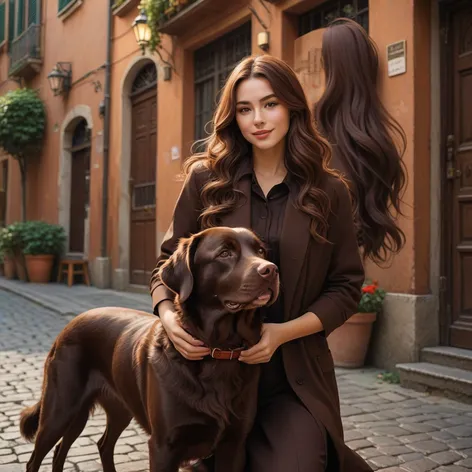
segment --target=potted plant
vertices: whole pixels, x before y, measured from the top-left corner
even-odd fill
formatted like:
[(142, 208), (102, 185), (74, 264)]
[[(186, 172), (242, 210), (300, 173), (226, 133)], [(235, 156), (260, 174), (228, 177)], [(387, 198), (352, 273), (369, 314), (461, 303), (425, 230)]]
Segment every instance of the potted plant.
[(377, 313), (381, 311), (385, 295), (385, 291), (379, 287), (377, 281), (371, 282), (366, 281), (363, 285), (362, 290), (362, 296), (358, 306), (358, 312), (348, 319), (345, 323), (330, 334), (327, 339), (328, 344), (332, 354), (335, 366), (353, 368), (362, 367), (364, 364), (372, 332), (372, 326), (376, 319)]
[(24, 248), (23, 250), (25, 257), (26, 265), (30, 282), (37, 283), (45, 283), (49, 282), (55, 257), (61, 254), (65, 248), (66, 235), (62, 226), (48, 223), (41, 221), (30, 221), (25, 224), (23, 235)]
[(0, 241), (3, 258), (4, 270), (4, 274), (7, 279), (14, 279), (16, 276), (16, 266), (13, 251), (14, 250), (13, 235), (8, 226), (1, 229), (0, 234)]
[(21, 222), (16, 222), (7, 226), (8, 234), (8, 245), (9, 251), (14, 261), (16, 273), (18, 277), (21, 281), (27, 281), (27, 275), (25, 263), (23, 253), (23, 232), (25, 223)]

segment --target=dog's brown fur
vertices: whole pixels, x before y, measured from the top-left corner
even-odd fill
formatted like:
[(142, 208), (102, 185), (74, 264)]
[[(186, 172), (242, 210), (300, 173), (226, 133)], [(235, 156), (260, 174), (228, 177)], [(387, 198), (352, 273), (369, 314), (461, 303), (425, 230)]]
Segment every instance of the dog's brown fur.
[[(133, 417), (149, 435), (150, 472), (176, 472), (185, 461), (214, 454), (216, 471), (241, 472), (244, 467), (244, 445), (254, 417), (258, 377), (258, 368), (235, 360), (215, 360), (209, 356), (201, 361), (188, 361), (177, 352), (158, 319), (150, 314), (122, 308), (98, 308), (79, 315), (64, 328), (55, 341), (45, 363), (42, 395), (39, 403), (21, 412), (20, 432), (26, 439), (35, 440), (35, 447), (27, 466), (27, 472), (37, 472), (45, 456), (59, 440), (53, 459), (53, 472), (61, 472), (70, 447), (83, 430), (90, 414), (96, 405), (102, 406), (107, 416), (106, 429), (98, 445), (104, 472), (115, 472), (113, 457), (115, 443)], [(188, 331), (211, 347), (230, 349), (256, 344), (260, 337), (261, 322), (256, 309), (261, 292), (272, 291), (271, 304), (278, 295), (278, 270), (264, 259), (261, 242), (250, 231), (225, 228), (213, 228), (181, 241), (176, 251), (161, 269), (161, 280), (177, 294), (176, 303), (183, 325)]]

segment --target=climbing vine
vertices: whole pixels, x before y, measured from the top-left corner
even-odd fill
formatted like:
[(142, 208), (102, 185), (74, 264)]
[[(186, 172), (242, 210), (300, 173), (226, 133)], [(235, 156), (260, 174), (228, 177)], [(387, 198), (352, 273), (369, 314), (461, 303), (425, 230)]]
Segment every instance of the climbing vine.
[(184, 9), (196, 1), (197, 0), (143, 0), (140, 6), (145, 9), (151, 31), (151, 38), (149, 46), (151, 51), (158, 51), (162, 47), (160, 27)]

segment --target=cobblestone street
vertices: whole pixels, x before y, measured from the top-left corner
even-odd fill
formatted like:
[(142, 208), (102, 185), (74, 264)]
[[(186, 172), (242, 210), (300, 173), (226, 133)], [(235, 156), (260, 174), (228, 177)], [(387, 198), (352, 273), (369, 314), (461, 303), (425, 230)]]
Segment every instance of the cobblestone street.
[[(347, 444), (369, 460), (374, 469), (392, 472), (408, 471), (413, 472), (461, 472), (472, 469), (472, 406), (446, 399), (404, 389), (399, 386), (380, 382), (377, 378), (378, 370), (367, 369), (360, 371), (337, 370)], [(44, 359), (55, 337), (72, 315), (61, 315), (12, 293), (0, 289), (0, 472), (23, 472), (33, 446), (21, 439), (18, 427), (18, 415), (21, 409), (37, 400), (40, 392)], [(99, 411), (89, 422), (84, 432), (71, 450), (66, 465), (66, 472), (91, 472), (101, 470), (96, 444), (104, 429), (104, 416)], [(139, 472), (148, 470), (147, 439), (133, 423), (123, 434), (118, 443), (115, 458), (118, 472)], [(121, 299), (109, 295), (93, 299), (99, 305), (119, 304)], [(50, 471), (52, 453), (47, 456), (41, 471)]]

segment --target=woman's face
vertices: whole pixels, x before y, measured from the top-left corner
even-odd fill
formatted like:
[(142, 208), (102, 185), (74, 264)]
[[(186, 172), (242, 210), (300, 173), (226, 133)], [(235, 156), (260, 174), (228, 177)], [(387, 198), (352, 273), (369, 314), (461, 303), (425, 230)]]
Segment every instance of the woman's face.
[(236, 120), (243, 137), (252, 145), (262, 150), (269, 150), (284, 141), (290, 125), (290, 113), (287, 107), (283, 105), (275, 95), (271, 86), (266, 79), (258, 78), (251, 78), (243, 81), (239, 84), (236, 93)]

